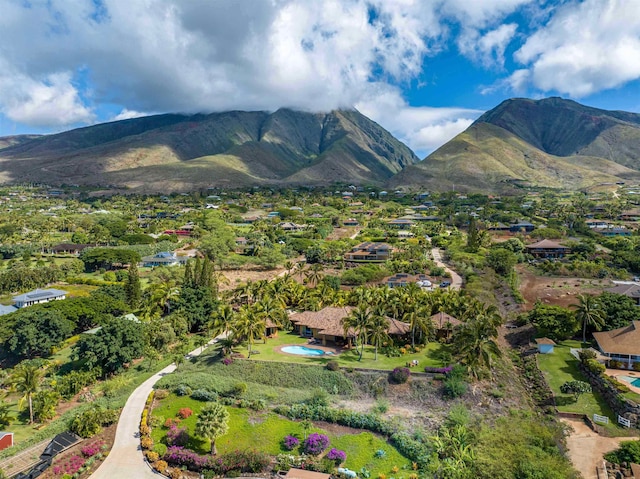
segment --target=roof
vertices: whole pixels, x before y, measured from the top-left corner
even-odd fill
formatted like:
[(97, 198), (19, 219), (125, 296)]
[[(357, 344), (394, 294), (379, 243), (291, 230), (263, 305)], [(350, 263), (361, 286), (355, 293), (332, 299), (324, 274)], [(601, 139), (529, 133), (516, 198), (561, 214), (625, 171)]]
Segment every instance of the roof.
[(445, 329), (445, 328), (449, 322), (453, 328), (462, 324), (462, 322), (456, 318), (446, 313), (442, 312), (439, 312), (431, 316), (431, 320), (435, 325), (436, 329)]
[(3, 315), (11, 313), (17, 311), (17, 309), (16, 307), (12, 305), (10, 306), (0, 305), (0, 316)]
[[(348, 307), (327, 307), (319, 311), (307, 311), (300, 313), (294, 313), (290, 318), (291, 322), (313, 329), (317, 329), (319, 333), (329, 336), (346, 336), (342, 322), (356, 308)], [(389, 325), (388, 334), (393, 335), (406, 335), (410, 330), (410, 324), (386, 317)], [(346, 335), (351, 337), (355, 336), (355, 331), (351, 327)]]
[(544, 337), (542, 338), (537, 338), (535, 339), (535, 343), (539, 345), (556, 345), (556, 343), (552, 340), (549, 338)]
[(603, 352), (610, 354), (640, 355), (640, 321), (632, 321), (631, 325), (609, 331), (599, 332), (594, 332), (593, 335), (597, 342)]
[(562, 245), (558, 242), (547, 239), (544, 239), (540, 241), (532, 244), (526, 245), (526, 249), (565, 249), (567, 250), (571, 248)]
[(353, 248), (351, 252), (362, 251), (367, 251), (388, 250), (392, 249), (390, 244), (379, 242), (372, 243), (374, 242), (363, 242)]
[(25, 302), (53, 298), (61, 296), (68, 294), (66, 291), (54, 289), (37, 289), (32, 291), (13, 297), (13, 302)]
[(332, 475), (313, 471), (291, 468), (284, 477), (287, 479), (329, 479)]
[(624, 295), (633, 298), (640, 298), (640, 285), (636, 284), (617, 284), (616, 286), (608, 289), (605, 291), (612, 293)]

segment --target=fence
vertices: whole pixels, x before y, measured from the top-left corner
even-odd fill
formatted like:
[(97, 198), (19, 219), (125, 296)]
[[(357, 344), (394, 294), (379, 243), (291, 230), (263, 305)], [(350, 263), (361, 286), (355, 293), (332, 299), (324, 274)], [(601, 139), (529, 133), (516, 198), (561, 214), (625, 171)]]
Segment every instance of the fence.
[(618, 418), (618, 423), (628, 428), (632, 427), (631, 426), (631, 421), (619, 415)]
[(608, 424), (609, 424), (609, 418), (606, 416), (604, 416), (597, 414), (594, 413), (593, 417), (593, 421), (597, 423)]

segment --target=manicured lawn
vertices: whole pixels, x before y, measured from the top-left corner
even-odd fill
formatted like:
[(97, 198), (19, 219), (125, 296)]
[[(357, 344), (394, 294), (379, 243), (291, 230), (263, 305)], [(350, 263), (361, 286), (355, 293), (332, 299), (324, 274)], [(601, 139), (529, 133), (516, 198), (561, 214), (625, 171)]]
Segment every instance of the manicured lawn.
[[(446, 351), (447, 346), (436, 342), (430, 343), (419, 352), (405, 354), (399, 357), (388, 357), (379, 351), (377, 360), (375, 360), (375, 352), (373, 347), (366, 345), (362, 359), (360, 361), (358, 353), (355, 349), (343, 351), (340, 355), (319, 357), (309, 357), (284, 354), (277, 351), (278, 347), (286, 345), (307, 345), (307, 339), (291, 333), (280, 332), (277, 337), (267, 339), (265, 345), (261, 342), (253, 345), (252, 350), (258, 354), (252, 354), (251, 359), (267, 361), (293, 362), (307, 364), (325, 364), (331, 360), (337, 361), (341, 367), (354, 367), (358, 368), (391, 370), (396, 367), (403, 366), (414, 360), (418, 361), (417, 371), (422, 371), (425, 366), (444, 366), (438, 355)], [(237, 350), (247, 355), (247, 347)]]
[[(271, 412), (259, 412), (231, 407), (226, 407), (230, 414), (229, 432), (216, 441), (218, 452), (222, 453), (246, 449), (256, 449), (274, 455), (288, 452), (282, 446), (283, 437), (292, 434), (303, 440), (304, 432), (301, 423), (281, 417)], [(331, 441), (329, 448), (333, 447), (346, 451), (347, 459), (344, 467), (358, 471), (364, 466), (372, 472), (371, 477), (377, 477), (379, 473), (401, 477), (403, 473), (394, 474), (391, 469), (395, 466), (406, 470), (405, 476), (409, 475), (410, 462), (382, 438), (366, 431), (356, 434), (346, 434), (330, 433), (318, 427), (313, 427), (310, 432), (319, 432), (327, 435)], [(189, 407), (195, 413), (180, 423), (192, 434), (197, 420), (197, 413), (205, 403), (186, 397), (178, 397), (172, 394), (154, 408), (152, 415), (164, 419), (176, 416), (180, 408)], [(209, 453), (210, 443), (192, 436), (188, 447), (202, 454)], [(162, 442), (167, 432), (164, 427), (155, 427), (151, 433), (155, 443)], [(374, 457), (375, 452), (380, 449), (386, 453), (382, 459)]]
[(614, 413), (606, 403), (601, 395), (597, 392), (582, 394), (576, 403), (572, 397), (574, 396), (560, 393), (560, 386), (568, 381), (577, 380), (588, 382), (578, 367), (578, 360), (570, 352), (570, 348), (581, 348), (580, 341), (567, 340), (556, 345), (552, 354), (541, 354), (537, 357), (540, 368), (543, 372), (546, 380), (554, 393), (558, 410), (566, 412), (582, 413), (592, 417), (594, 413), (609, 417), (611, 423), (608, 427), (620, 434), (621, 429), (616, 426), (616, 418)]

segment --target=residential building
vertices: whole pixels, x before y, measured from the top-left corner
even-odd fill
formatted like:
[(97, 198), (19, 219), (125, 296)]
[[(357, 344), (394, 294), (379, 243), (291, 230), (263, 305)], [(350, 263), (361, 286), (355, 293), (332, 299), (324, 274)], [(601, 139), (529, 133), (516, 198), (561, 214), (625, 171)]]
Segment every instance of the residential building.
[(13, 312), (17, 311), (18, 307), (17, 309), (15, 306), (11, 305), (10, 306), (0, 305), (0, 316), (12, 313)]
[(525, 221), (520, 221), (520, 222), (510, 225), (510, 231), (515, 233), (520, 232), (530, 233), (531, 232), (535, 229), (535, 225), (529, 222)]
[(13, 297), (13, 301), (16, 308), (21, 308), (30, 306), (36, 304), (49, 302), (49, 301), (65, 299), (68, 293), (66, 291), (54, 289), (36, 289), (36, 290)]
[(66, 243), (62, 243), (51, 247), (50, 252), (54, 254), (62, 254), (79, 255), (85, 248), (97, 246), (90, 244), (78, 244)]
[(555, 241), (547, 239), (545, 239), (538, 242), (525, 246), (527, 253), (537, 258), (555, 259), (564, 257), (566, 255), (571, 253), (571, 249)]
[(189, 258), (186, 256), (178, 256), (173, 252), (161, 252), (151, 256), (146, 256), (142, 258), (142, 266), (145, 267), (171, 266), (182, 265), (186, 264)]
[(462, 324), (462, 322), (456, 318), (446, 313), (442, 312), (438, 312), (430, 317), (430, 319), (436, 331), (436, 337), (438, 338), (447, 339), (451, 336), (454, 329)]
[(614, 287), (607, 289), (607, 292), (624, 295), (634, 300), (636, 305), (640, 306), (640, 285), (633, 283), (622, 283), (618, 284)]
[(407, 230), (411, 228), (414, 224), (413, 220), (401, 218), (397, 218), (389, 221), (386, 223), (393, 227), (400, 229)]
[(556, 343), (552, 339), (546, 338), (536, 338), (535, 341), (538, 351), (542, 354), (548, 354), (553, 353)]
[(363, 242), (353, 248), (351, 252), (345, 254), (345, 260), (348, 261), (387, 261), (391, 256), (392, 247), (386, 243)]
[(632, 369), (635, 363), (640, 363), (640, 321), (632, 321), (631, 325), (609, 331), (598, 332), (594, 332), (593, 335), (602, 354), (611, 360), (621, 361), (627, 368)]

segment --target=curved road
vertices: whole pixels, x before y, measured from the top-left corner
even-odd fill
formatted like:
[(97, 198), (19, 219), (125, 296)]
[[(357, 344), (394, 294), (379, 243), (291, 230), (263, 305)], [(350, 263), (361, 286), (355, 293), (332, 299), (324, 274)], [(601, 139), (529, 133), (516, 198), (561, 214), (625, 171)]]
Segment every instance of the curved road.
[[(171, 364), (141, 384), (131, 395), (127, 401), (120, 415), (113, 447), (105, 460), (95, 472), (91, 475), (89, 479), (157, 479), (162, 476), (151, 469), (144, 460), (140, 445), (139, 428), (142, 413), (144, 409), (146, 400), (154, 385), (161, 377), (172, 372), (176, 369), (175, 364)], [(188, 358), (200, 355), (206, 348), (200, 347), (187, 355)], [(214, 338), (208, 345), (215, 343), (218, 338)]]
[(431, 252), (433, 259), (437, 266), (445, 269), (451, 276), (451, 284), (450, 288), (457, 290), (461, 289), (463, 281), (459, 274), (451, 269), (444, 263), (443, 263), (440, 249), (436, 248), (432, 248)]

